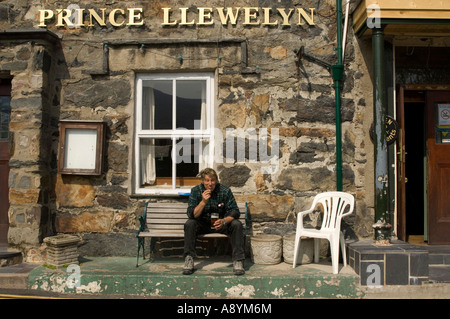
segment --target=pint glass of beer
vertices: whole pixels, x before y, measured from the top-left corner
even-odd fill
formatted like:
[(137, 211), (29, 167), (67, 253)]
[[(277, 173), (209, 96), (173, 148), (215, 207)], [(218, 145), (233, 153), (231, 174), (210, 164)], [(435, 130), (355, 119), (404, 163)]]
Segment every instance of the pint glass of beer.
[(219, 219), (219, 214), (217, 213), (212, 213), (211, 216), (211, 227), (214, 227), (214, 223)]

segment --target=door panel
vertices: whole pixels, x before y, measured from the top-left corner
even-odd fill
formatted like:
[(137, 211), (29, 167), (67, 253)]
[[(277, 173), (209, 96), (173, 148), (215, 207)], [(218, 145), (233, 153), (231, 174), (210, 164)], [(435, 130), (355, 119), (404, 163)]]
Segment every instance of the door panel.
[[(441, 208), (437, 212), (436, 221), (440, 223), (443, 222), (450, 222), (450, 214), (447, 212), (450, 212), (450, 202), (449, 192), (445, 191), (441, 191), (439, 194), (439, 201)], [(450, 164), (439, 164), (437, 165), (439, 180), (439, 190), (450, 190)]]
[(450, 139), (444, 138), (449, 134), (446, 130), (450, 130), (450, 126), (446, 121), (444, 116), (443, 120), (439, 118), (443, 110), (438, 105), (450, 104), (450, 91), (429, 91), (427, 94), (427, 131), (428, 179), (427, 183), (428, 189), (428, 215), (429, 237), (429, 244), (450, 244)]

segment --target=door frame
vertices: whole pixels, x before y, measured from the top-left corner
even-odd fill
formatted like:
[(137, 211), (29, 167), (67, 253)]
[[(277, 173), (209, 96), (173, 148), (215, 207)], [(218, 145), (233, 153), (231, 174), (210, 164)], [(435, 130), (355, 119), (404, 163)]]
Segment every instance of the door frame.
[[(399, 240), (407, 241), (406, 216), (406, 201), (405, 184), (407, 176), (405, 176), (406, 149), (405, 148), (405, 136), (404, 132), (405, 126), (404, 110), (405, 104), (405, 92), (418, 91), (423, 91), (425, 98), (423, 102), (425, 106), (425, 110), (428, 118), (427, 92), (439, 92), (450, 91), (450, 85), (436, 85), (414, 84), (410, 84), (408, 85), (397, 85), (395, 98), (396, 102), (396, 118), (400, 130), (396, 148), (396, 201), (396, 233)], [(424, 187), (425, 197), (424, 214), (425, 218), (424, 231), (425, 240), (428, 241), (430, 236), (429, 227), (430, 220), (428, 215), (430, 210), (430, 202), (428, 192), (429, 185), (428, 166), (429, 154), (427, 145), (427, 162), (424, 173), (425, 183)], [(429, 123), (427, 118), (425, 126), (426, 126), (425, 138), (427, 139), (427, 132)]]
[(405, 87), (401, 85), (397, 86), (396, 99), (396, 120), (399, 126), (399, 133), (396, 150), (396, 186), (397, 192), (396, 196), (397, 200), (397, 206), (396, 204), (397, 214), (396, 225), (397, 231), (396, 231), (398, 239), (405, 241), (407, 240), (406, 235), (406, 191), (405, 162), (406, 158), (405, 147), (405, 134), (404, 105), (405, 101), (404, 97), (405, 93)]

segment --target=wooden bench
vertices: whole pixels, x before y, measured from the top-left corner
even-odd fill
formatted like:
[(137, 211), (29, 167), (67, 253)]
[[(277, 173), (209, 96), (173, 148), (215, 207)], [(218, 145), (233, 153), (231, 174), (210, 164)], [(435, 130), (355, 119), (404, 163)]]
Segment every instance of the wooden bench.
[[(144, 249), (145, 245), (145, 238), (150, 237), (167, 237), (184, 238), (184, 223), (188, 220), (187, 211), (188, 203), (152, 203), (146, 202), (143, 215), (139, 217), (140, 226), (136, 236), (138, 240), (137, 261), (136, 267), (138, 267), (139, 253), (142, 246), (143, 258), (145, 260), (145, 253)], [(244, 236), (247, 236), (248, 212), (247, 203), (237, 203), (241, 214), (239, 220), (243, 223), (244, 229)], [(215, 233), (210, 233), (197, 236), (200, 238), (214, 238), (227, 237), (225, 234)]]

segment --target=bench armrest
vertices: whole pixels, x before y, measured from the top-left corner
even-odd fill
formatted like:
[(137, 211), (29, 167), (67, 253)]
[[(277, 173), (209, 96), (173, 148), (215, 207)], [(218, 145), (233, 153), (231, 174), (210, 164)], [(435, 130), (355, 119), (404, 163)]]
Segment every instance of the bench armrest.
[(244, 234), (245, 238), (247, 236), (248, 224), (248, 204), (249, 203), (245, 202), (245, 221)]
[(140, 232), (144, 231), (146, 228), (146, 223), (147, 207), (148, 203), (146, 201), (144, 208), (144, 214), (138, 217), (138, 218), (140, 225), (136, 235), (136, 237), (139, 237)]

